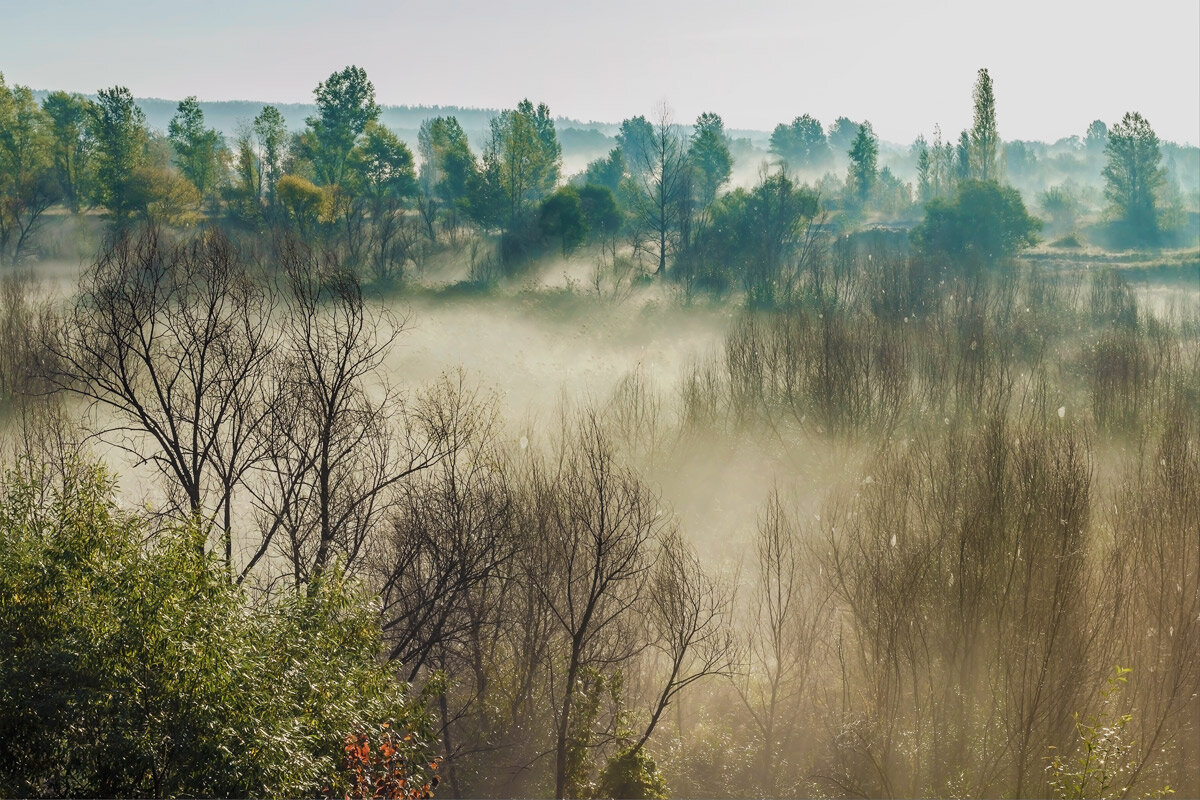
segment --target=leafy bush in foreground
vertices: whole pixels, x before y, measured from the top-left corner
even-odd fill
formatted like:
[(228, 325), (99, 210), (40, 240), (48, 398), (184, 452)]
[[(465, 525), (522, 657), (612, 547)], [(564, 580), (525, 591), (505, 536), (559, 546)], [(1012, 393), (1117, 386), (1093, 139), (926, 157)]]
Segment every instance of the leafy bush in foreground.
[(338, 781), (347, 734), (384, 725), (412, 732), (399, 743), (409, 764), (406, 773), (422, 786), (432, 737), (427, 716), (379, 661), (380, 634), (374, 610), (347, 583), (331, 575), (305, 594), (291, 592), (254, 606), (214, 559), (202, 555), (197, 533), (188, 526), (150, 536), (148, 520), (114, 505), (112, 479), (99, 467), (76, 466), (55, 481), (28, 464), (0, 479), (0, 794), (11, 796), (314, 796)]

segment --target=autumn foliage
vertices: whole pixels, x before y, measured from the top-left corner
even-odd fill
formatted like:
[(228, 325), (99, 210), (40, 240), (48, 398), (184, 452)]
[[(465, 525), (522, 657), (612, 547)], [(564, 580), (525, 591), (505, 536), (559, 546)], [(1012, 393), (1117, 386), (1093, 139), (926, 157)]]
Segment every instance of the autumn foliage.
[(343, 770), (336, 784), (326, 788), (326, 797), (343, 797), (349, 800), (365, 800), (369, 798), (384, 798), (391, 800), (406, 798), (413, 800), (432, 798), (440, 779), (435, 773), (440, 763), (440, 758), (434, 758), (422, 769), (412, 756), (417, 744), (414, 733), (410, 731), (400, 736), (387, 722), (381, 726), (376, 739), (378, 745), (372, 748), (372, 738), (363, 730), (346, 736), (344, 751)]

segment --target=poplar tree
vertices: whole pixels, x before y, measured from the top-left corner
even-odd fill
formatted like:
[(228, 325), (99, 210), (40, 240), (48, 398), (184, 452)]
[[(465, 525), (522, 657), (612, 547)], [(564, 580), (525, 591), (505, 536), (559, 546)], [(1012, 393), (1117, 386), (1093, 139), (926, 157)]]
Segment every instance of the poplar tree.
[(999, 139), (996, 122), (995, 101), (992, 81), (986, 68), (980, 68), (973, 92), (974, 104), (974, 115), (972, 127), (969, 134), (970, 145), (969, 156), (970, 178), (982, 181), (999, 181), (1000, 175), (998, 163)]

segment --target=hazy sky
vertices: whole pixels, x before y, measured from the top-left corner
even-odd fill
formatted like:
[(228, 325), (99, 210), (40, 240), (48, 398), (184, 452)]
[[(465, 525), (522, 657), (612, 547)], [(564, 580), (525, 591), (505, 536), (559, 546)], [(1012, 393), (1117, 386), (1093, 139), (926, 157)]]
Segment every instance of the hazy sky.
[(665, 98), (681, 122), (713, 109), (732, 127), (766, 129), (806, 112), (828, 123), (840, 115), (870, 119), (883, 139), (905, 143), (939, 122), (949, 137), (969, 123), (975, 70), (987, 66), (995, 82), (999, 129), (1004, 139), (1046, 139), (1081, 133), (1093, 118), (1113, 123), (1127, 110), (1141, 110), (1162, 138), (1200, 143), (1200, 4), (1196, 0), (1086, 1), (1043, 0), (868, 2), (861, 0), (731, 2), (727, 0), (555, 0), (404, 2), (264, 0), (209, 0), (205, 2), (0, 0), (0, 68), (10, 84), (88, 92), (114, 84), (126, 85), (138, 96), (304, 102), (327, 74), (351, 62), (367, 69), (382, 104), (510, 107), (525, 96), (548, 103), (554, 115), (614, 122), (650, 110)]

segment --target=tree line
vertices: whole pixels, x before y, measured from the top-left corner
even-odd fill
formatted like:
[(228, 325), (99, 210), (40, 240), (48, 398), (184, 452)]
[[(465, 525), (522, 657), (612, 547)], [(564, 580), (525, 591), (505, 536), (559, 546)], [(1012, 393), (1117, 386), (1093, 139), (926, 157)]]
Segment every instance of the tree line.
[[(230, 141), (208, 126), (196, 97), (181, 100), (164, 136), (150, 130), (128, 88), (100, 90), (95, 99), (54, 91), (38, 106), (29, 88), (0, 84), (0, 253), (13, 264), (29, 255), (50, 210), (59, 204), (70, 213), (102, 208), (115, 231), (139, 221), (181, 226), (217, 220), (249, 230), (290, 230), (339, 250), (342, 260), (381, 282), (396, 282), (448, 238), (456, 243), (463, 226), (501, 239), (494, 253), (473, 260), (477, 278), (509, 273), (553, 243), (567, 253), (585, 242), (623, 251), (647, 274), (693, 279), (695, 240), (722, 236), (740, 200), (725, 199), (733, 167), (732, 142), (719, 115), (706, 111), (686, 133), (666, 109), (622, 121), (612, 151), (569, 179), (562, 174), (562, 150), (549, 109), (526, 100), (493, 118), (480, 153), (474, 150), (457, 118), (442, 115), (421, 123), (416, 153), (379, 122), (381, 110), (365, 70), (352, 66), (334, 73), (314, 90), (316, 112), (299, 132), (289, 131), (279, 108), (267, 105)], [(917, 140), (912, 149), (918, 177), (914, 188), (879, 163), (879, 142), (870, 123), (839, 118), (826, 134), (820, 122), (808, 115), (777, 127), (770, 137), (771, 161), (756, 190), (769, 195), (771, 186), (832, 168), (834, 152), (844, 154), (848, 167), (844, 180), (816, 184), (821, 206), (844, 226), (938, 200), (950, 200), (965, 180), (1003, 186), (1008, 149), (998, 136), (993, 85), (986, 70), (980, 70), (974, 94), (975, 120), (956, 142)], [(1110, 127), (1098, 121), (1089, 128), (1088, 146), (1102, 148), (1108, 160), (1103, 172), (1112, 227), (1121, 242), (1153, 246), (1172, 222), (1164, 216), (1167, 181), (1158, 140), (1146, 119), (1132, 112)], [(1040, 199), (1049, 213), (1064, 215), (1074, 198), (1059, 192)]]

